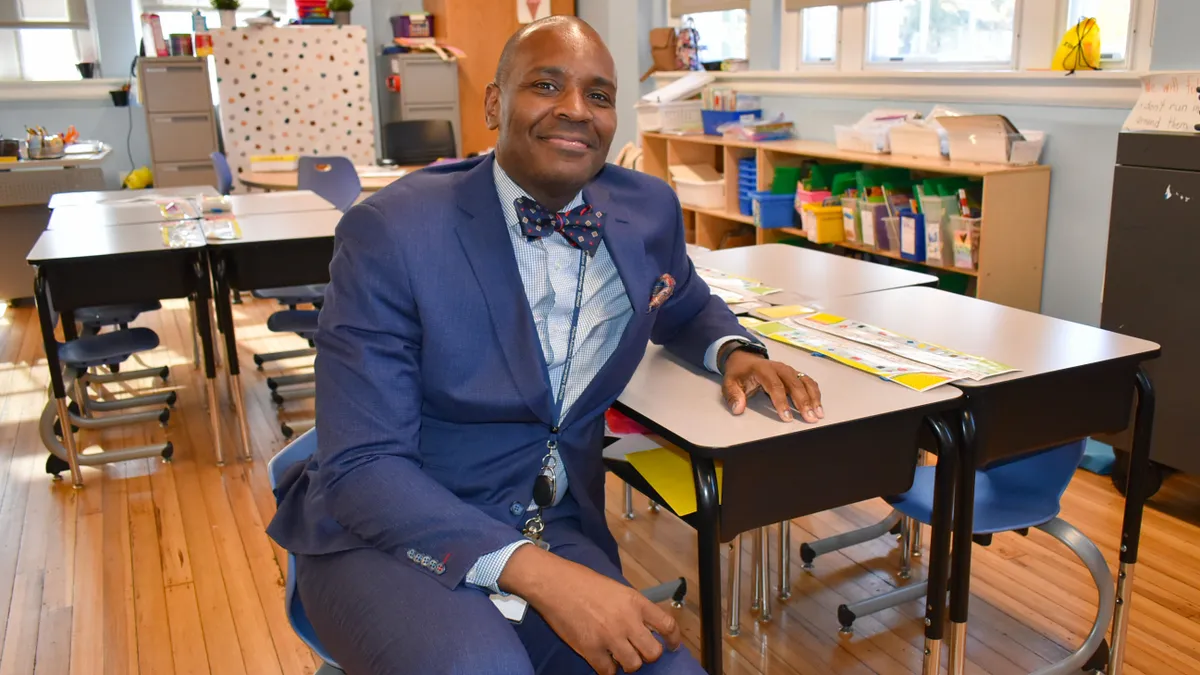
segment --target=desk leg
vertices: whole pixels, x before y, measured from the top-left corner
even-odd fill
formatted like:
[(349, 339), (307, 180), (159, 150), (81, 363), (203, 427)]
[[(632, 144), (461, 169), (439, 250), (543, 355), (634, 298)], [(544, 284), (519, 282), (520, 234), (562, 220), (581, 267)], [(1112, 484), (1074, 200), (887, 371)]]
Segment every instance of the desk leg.
[(1149, 472), (1149, 460), (1155, 404), (1155, 394), (1151, 383), (1144, 370), (1139, 370), (1136, 381), (1138, 395), (1133, 442), (1128, 471), (1117, 586), (1116, 608), (1114, 614), (1108, 671), (1109, 675), (1122, 675), (1135, 569), (1137, 561), (1144, 504), (1146, 500), (1146, 478)]
[(940, 671), (940, 660), (944, 629), (946, 596), (950, 562), (950, 550), (953, 502), (958, 460), (958, 448), (949, 426), (941, 418), (929, 417), (926, 421), (934, 435), (938, 446), (938, 461), (935, 471), (935, 486), (930, 527), (930, 546), (925, 621), (926, 626), (922, 675), (937, 675)]
[(976, 442), (975, 421), (971, 411), (962, 413), (962, 429), (953, 517), (953, 556), (950, 577), (950, 603), (949, 614), (950, 626), (949, 675), (963, 675), (965, 670), (966, 635), (969, 610), (974, 501), (975, 495)]
[(697, 536), (700, 597), (701, 637), (701, 664), (710, 675), (721, 675), (723, 667), (722, 656), (723, 639), (722, 630), (719, 534), (719, 511), (718, 492), (714, 462), (708, 458), (692, 457), (699, 518)]
[(195, 299), (195, 316), (204, 362), (207, 395), (209, 399), (208, 413), (217, 465), (221, 467), (224, 463), (221, 428), (219, 417), (220, 404), (216, 386), (216, 376), (214, 359), (215, 349), (213, 342), (210, 309), (209, 270), (204, 252), (200, 250), (194, 263), (195, 283), (194, 289)]
[[(50, 375), (52, 392), (56, 402), (57, 413), (62, 431), (63, 441), (68, 455), (67, 459), (71, 474), (74, 488), (82, 488), (83, 484), (74, 435), (72, 430), (62, 373), (62, 367), (57, 355), (59, 346), (54, 333), (54, 324), (51, 318), (49, 299), (46, 286), (46, 281), (40, 268), (35, 271), (34, 290), (44, 348)], [(67, 331), (67, 321), (69, 317), (73, 322), (73, 316), (63, 316), (64, 334), (74, 334), (74, 325)]]
[(216, 287), (214, 303), (216, 308), (217, 320), (225, 343), (226, 359), (229, 378), (229, 387), (235, 410), (235, 414), (239, 427), (243, 457), (247, 461), (251, 461), (253, 456), (242, 389), (230, 298), (231, 291), (228, 280), (225, 260), (218, 253), (213, 256), (213, 275)]

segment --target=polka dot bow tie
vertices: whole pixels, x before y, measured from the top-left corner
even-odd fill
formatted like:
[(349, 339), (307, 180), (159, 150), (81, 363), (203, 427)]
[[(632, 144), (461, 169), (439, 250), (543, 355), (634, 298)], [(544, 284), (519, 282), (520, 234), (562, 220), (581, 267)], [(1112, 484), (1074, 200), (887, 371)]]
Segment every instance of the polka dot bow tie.
[(575, 247), (594, 255), (601, 240), (601, 230), (603, 226), (603, 213), (592, 210), (591, 206), (585, 204), (565, 213), (552, 213), (536, 201), (526, 197), (520, 197), (515, 200), (516, 211), (525, 234), (529, 237), (546, 237), (557, 231)]

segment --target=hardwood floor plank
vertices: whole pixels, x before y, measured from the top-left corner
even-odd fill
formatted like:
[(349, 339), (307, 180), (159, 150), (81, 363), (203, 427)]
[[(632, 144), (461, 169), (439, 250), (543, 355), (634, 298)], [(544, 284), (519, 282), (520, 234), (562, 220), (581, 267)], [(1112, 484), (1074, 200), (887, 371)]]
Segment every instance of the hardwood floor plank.
[(41, 600), (43, 589), (43, 574), (39, 571), (19, 572), (14, 579), (12, 599), (9, 609), (2, 656), (0, 660), (0, 675), (26, 675), (34, 670)]
[(165, 590), (167, 611), (169, 618), (175, 672), (179, 675), (202, 675), (210, 672), (194, 586), (191, 582), (167, 586)]
[(150, 674), (168, 674), (174, 672), (171, 634), (167, 610), (158, 540), (159, 524), (153, 501), (147, 463), (154, 460), (133, 460), (125, 464), (133, 465), (140, 474), (127, 479), (130, 538), (133, 566), (134, 607), (136, 616), (138, 660), (140, 672)]
[[(94, 673), (138, 672), (124, 668), (127, 658), (124, 614), (126, 605), (120, 585), (115, 586), (113, 595), (106, 595), (106, 577), (110, 576), (109, 563), (105, 556), (108, 545), (105, 541), (105, 516), (99, 513), (79, 517), (75, 547), (74, 578), (69, 671), (71, 675), (86, 675)], [(121, 570), (119, 564), (114, 564), (115, 572), (119, 575)], [(114, 533), (117, 545), (121, 540), (119, 533)], [(124, 515), (124, 507), (112, 509)]]

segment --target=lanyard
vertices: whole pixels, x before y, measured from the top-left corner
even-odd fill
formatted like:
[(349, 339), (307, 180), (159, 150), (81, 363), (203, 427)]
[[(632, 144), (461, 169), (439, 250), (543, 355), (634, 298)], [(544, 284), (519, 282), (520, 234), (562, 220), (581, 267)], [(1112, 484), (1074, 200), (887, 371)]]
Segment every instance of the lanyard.
[(563, 365), (559, 388), (555, 399), (554, 410), (554, 425), (551, 430), (550, 450), (557, 447), (558, 426), (561, 422), (561, 417), (569, 375), (573, 359), (573, 355), (578, 327), (579, 317), (581, 310), (588, 256), (587, 252), (580, 250), (580, 262), (571, 323), (565, 359)]

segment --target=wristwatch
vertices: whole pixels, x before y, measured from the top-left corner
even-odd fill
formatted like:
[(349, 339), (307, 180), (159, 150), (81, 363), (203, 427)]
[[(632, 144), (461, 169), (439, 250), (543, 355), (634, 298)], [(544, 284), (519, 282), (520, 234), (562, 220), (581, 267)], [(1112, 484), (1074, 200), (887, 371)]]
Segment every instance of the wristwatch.
[(723, 375), (725, 363), (731, 354), (737, 351), (748, 351), (759, 355), (767, 359), (769, 355), (767, 348), (760, 343), (743, 338), (737, 338), (722, 346), (718, 352), (717, 357), (717, 371)]

